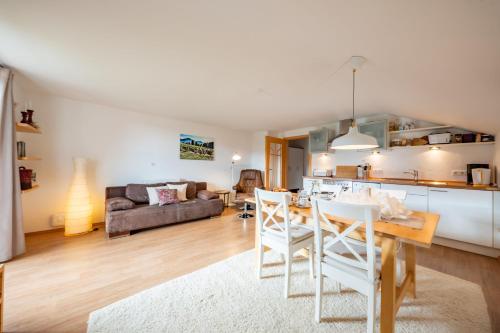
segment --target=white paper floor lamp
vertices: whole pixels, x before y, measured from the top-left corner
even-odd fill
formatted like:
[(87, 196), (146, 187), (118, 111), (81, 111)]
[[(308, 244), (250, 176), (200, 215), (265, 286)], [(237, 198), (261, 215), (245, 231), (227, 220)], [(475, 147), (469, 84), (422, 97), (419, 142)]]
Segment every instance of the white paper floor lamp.
[(84, 158), (73, 158), (74, 168), (74, 173), (72, 182), (68, 197), (65, 214), (65, 236), (70, 236), (82, 234), (92, 231), (91, 214), (92, 216), (92, 207), (87, 182), (87, 160)]

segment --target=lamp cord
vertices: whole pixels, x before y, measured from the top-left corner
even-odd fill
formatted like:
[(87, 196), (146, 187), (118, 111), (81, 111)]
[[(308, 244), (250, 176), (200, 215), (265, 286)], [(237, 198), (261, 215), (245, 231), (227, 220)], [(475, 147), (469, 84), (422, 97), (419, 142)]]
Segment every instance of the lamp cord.
[(356, 69), (353, 69), (353, 85), (352, 102), (352, 126), (354, 126), (355, 120), (354, 116), (355, 108), (355, 75)]

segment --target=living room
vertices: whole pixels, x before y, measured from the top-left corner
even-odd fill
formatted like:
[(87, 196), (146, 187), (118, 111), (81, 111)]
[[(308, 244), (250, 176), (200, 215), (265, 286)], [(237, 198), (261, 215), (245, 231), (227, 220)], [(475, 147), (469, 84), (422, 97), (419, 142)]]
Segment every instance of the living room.
[(325, 331), (500, 332), (500, 190), (498, 185), (500, 149), (495, 140), (500, 131), (498, 114), (500, 81), (500, 1), (455, 1), (404, 3), (393, 1), (271, 2), (115, 1), (2, 1), (0, 12), (0, 332), (312, 332)]

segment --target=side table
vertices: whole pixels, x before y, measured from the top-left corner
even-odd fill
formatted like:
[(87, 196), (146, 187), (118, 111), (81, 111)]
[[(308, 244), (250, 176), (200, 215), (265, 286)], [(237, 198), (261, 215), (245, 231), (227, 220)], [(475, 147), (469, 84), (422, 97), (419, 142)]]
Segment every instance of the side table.
[(230, 191), (226, 190), (217, 190), (213, 192), (219, 195), (219, 196), (222, 195), (223, 197), (224, 206), (227, 207), (229, 206), (230, 196)]

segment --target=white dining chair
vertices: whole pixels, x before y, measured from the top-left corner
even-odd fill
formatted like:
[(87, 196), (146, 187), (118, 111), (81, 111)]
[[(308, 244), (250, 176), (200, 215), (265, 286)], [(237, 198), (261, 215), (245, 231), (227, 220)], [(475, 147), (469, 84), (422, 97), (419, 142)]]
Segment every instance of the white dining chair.
[[(291, 268), (294, 253), (302, 249), (307, 249), (309, 256), (309, 266), (311, 277), (314, 277), (314, 232), (309, 228), (300, 224), (295, 224), (291, 222), (289, 211), (289, 205), (291, 197), (291, 193), (287, 192), (273, 192), (255, 188), (256, 210), (256, 217), (259, 241), (258, 254), (259, 261), (258, 268), (258, 277), (262, 278), (262, 271), (264, 255), (264, 245), (280, 253), (285, 259), (285, 285), (284, 294), (287, 299), (289, 295)], [(282, 217), (277, 216), (278, 211), (282, 211)]]
[[(367, 316), (367, 332), (373, 332), (375, 327), (376, 303), (376, 295), (380, 280), (380, 257), (375, 246), (373, 222), (378, 218), (379, 210), (378, 206), (362, 204), (348, 203), (313, 198), (312, 205), (316, 250), (316, 287), (315, 320), (320, 323), (321, 317), (323, 278), (327, 277), (351, 288), (368, 297)], [(329, 221), (327, 216), (345, 219), (353, 223), (340, 233), (337, 227)], [(365, 236), (365, 241), (356, 240), (348, 236), (356, 231), (360, 234)], [(326, 226), (331, 234), (323, 239), (323, 230)]]

